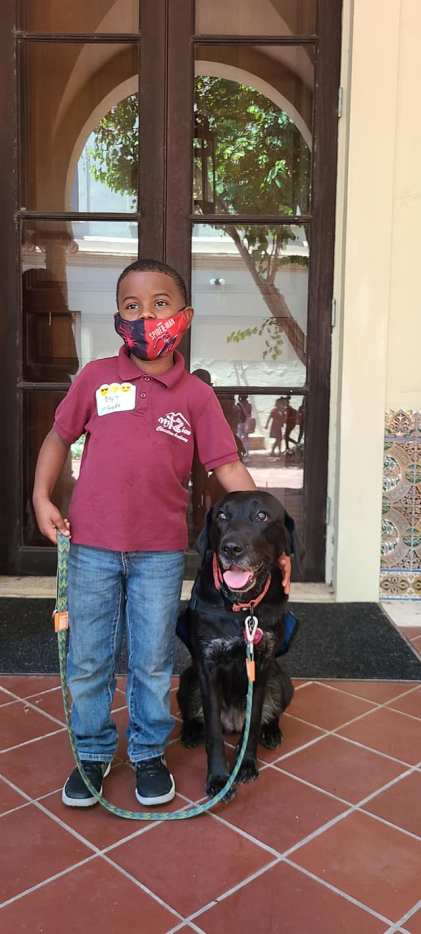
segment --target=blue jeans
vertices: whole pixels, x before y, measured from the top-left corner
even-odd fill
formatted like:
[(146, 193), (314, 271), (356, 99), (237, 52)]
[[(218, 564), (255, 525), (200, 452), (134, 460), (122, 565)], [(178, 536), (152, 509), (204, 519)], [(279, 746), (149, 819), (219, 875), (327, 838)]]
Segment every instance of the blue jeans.
[(184, 569), (184, 555), (183, 551), (165, 552), (118, 552), (72, 544), (70, 550), (68, 584), (69, 627), (68, 682), (72, 698), (72, 725), (81, 759), (111, 762), (117, 746), (118, 734), (110, 713), (116, 681), (115, 672), (124, 621), (127, 626), (128, 661), (127, 701), (129, 714), (128, 751), (130, 760), (134, 763), (159, 755), (163, 752), (173, 726), (169, 705), (175, 641), (175, 629)]

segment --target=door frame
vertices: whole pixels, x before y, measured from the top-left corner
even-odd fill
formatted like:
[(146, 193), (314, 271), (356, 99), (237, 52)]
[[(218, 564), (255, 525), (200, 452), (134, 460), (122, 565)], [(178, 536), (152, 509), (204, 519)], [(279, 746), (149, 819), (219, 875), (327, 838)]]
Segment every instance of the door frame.
[[(313, 121), (312, 243), (309, 270), (309, 306), (307, 348), (307, 384), (296, 391), (307, 396), (305, 461), (304, 512), (306, 519), (305, 578), (312, 581), (325, 580), (327, 477), (331, 339), (338, 119), (337, 105), (340, 69), (342, 0), (318, 0), (318, 36), (282, 37), (194, 36), (194, 0), (175, 4), (169, 0), (142, 0), (142, 30), (137, 39), (142, 45), (140, 95), (142, 125), (148, 127), (149, 143), (143, 152), (139, 183), (141, 210), (126, 216), (140, 223), (140, 253), (161, 258), (177, 268), (190, 286), (191, 278), (191, 227), (200, 220), (191, 211), (194, 56), (195, 43), (315, 44), (317, 48)], [(0, 178), (8, 181), (0, 186), (0, 209), (2, 218), (0, 294), (1, 298), (0, 333), (4, 353), (0, 375), (0, 392), (4, 439), (0, 478), (0, 508), (3, 522), (0, 538), (0, 565), (3, 573), (54, 574), (55, 548), (24, 546), (22, 539), (22, 486), (24, 455), (22, 430), (21, 311), (19, 229), (21, 220), (37, 213), (20, 211), (16, 150), (20, 109), (19, 72), (16, 79), (16, 47), (28, 37), (16, 30), (17, 0), (3, 0), (0, 36)], [(78, 34), (63, 36), (48, 35), (49, 41), (116, 41), (112, 35), (91, 37)], [(69, 219), (69, 212), (54, 215), (54, 220)], [(114, 215), (92, 215), (88, 218), (113, 219)], [(136, 41), (136, 36), (118, 37), (118, 41)], [(39, 217), (48, 220), (52, 216), (43, 213)]]

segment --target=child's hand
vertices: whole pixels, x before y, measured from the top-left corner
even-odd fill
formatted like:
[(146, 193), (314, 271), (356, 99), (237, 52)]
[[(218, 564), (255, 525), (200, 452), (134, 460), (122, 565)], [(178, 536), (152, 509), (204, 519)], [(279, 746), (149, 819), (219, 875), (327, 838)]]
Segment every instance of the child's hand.
[(68, 518), (63, 518), (58, 508), (50, 500), (45, 499), (35, 505), (35, 510), (38, 526), (41, 533), (50, 540), (53, 544), (57, 544), (57, 531), (70, 538), (70, 524)]
[(290, 591), (291, 565), (291, 560), (289, 556), (283, 553), (278, 559), (278, 566), (280, 567), (282, 575), (282, 583), (285, 595), (288, 595)]

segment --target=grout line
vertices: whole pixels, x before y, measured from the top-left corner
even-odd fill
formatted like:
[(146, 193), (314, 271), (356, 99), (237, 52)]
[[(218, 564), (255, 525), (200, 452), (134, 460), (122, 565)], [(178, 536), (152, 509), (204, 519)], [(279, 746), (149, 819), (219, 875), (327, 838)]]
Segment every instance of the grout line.
[(116, 863), (105, 854), (100, 852), (99, 858), (105, 862), (134, 884), (146, 894), (172, 914), (182, 921), (184, 922), (184, 916), (179, 912), (167, 903), (157, 894), (138, 879), (117, 863)]
[[(408, 921), (409, 921), (418, 910), (421, 909), (421, 899), (415, 903), (399, 920), (396, 924), (396, 929), (400, 928)], [(384, 933), (389, 934), (389, 931)]]
[(278, 855), (273, 861), (246, 877), (238, 883), (218, 896), (215, 901), (218, 903), (224, 900), (248, 884), (261, 876), (284, 860)]
[(62, 724), (61, 729), (57, 730), (38, 736), (34, 737), (31, 739), (18, 744), (14, 746), (9, 747), (0, 751), (0, 755), (2, 755), (19, 749), (27, 746), (34, 742), (39, 742), (41, 741), (65, 732), (65, 728)]
[(389, 925), (393, 922), (385, 916), (381, 914), (374, 909), (342, 890), (326, 880), (318, 876), (314, 873), (291, 860), (285, 857), (285, 863), (294, 869), (299, 871), (305, 875), (351, 903), (355, 906), (363, 910), (367, 913), (381, 921)]
[(85, 859), (78, 862), (46, 879), (15, 895), (4, 901), (0, 905), (0, 910), (28, 895), (46, 886), (51, 882), (64, 876), (97, 858), (97, 854), (92, 854)]

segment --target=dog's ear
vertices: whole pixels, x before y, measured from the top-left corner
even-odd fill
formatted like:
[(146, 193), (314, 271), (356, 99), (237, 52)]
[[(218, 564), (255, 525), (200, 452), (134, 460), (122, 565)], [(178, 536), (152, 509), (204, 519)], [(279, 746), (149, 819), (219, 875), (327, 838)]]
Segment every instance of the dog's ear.
[(203, 528), (195, 542), (194, 546), (200, 557), (202, 562), (204, 561), (207, 551), (211, 550), (210, 536), (213, 514), (213, 508), (211, 507), (207, 512)]

